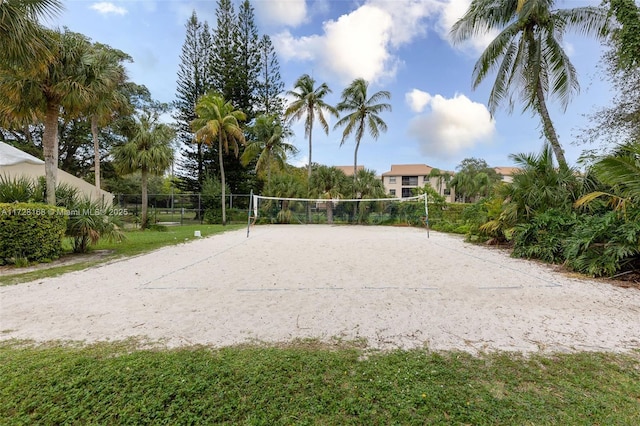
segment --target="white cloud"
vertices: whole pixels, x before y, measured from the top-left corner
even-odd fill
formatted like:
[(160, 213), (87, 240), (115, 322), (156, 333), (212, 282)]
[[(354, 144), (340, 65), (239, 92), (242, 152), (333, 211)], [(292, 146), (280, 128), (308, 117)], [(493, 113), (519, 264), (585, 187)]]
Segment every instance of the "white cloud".
[(412, 111), (418, 113), (422, 112), (432, 98), (432, 97), (429, 93), (422, 91), (418, 89), (414, 89), (405, 95), (405, 99), (407, 103), (410, 107)]
[(324, 50), (319, 52), (322, 63), (329, 66), (330, 70), (342, 77), (346, 81), (359, 77), (369, 80), (377, 80), (383, 76), (395, 74), (395, 60), (388, 50), (393, 22), (390, 15), (376, 7), (365, 5), (349, 14), (341, 16), (337, 21), (330, 21), (325, 24)]
[(291, 60), (313, 60), (316, 56), (316, 52), (321, 51), (323, 43), (322, 37), (316, 35), (312, 36), (296, 38), (287, 30), (285, 30), (272, 37), (272, 42), (279, 56), (286, 61)]
[(104, 15), (113, 14), (120, 15), (124, 15), (128, 13), (127, 9), (123, 7), (117, 6), (113, 3), (109, 2), (99, 2), (91, 5), (90, 8)]
[(323, 22), (323, 34), (299, 37), (295, 37), (287, 30), (273, 37), (274, 44), (278, 52), (284, 59), (313, 61), (318, 68), (327, 75), (335, 75), (344, 83), (360, 77), (370, 81), (378, 81), (387, 77), (394, 77), (401, 62), (395, 54), (396, 49), (426, 33), (424, 20), (439, 8), (435, 0), (405, 0), (400, 2), (380, 0), (370, 0), (351, 12), (336, 19)]
[(452, 98), (447, 99), (440, 95), (432, 96), (425, 92), (417, 91), (419, 95), (412, 98), (424, 99), (428, 95), (427, 105), (431, 107), (429, 112), (415, 117), (409, 123), (409, 135), (419, 142), (421, 152), (426, 155), (443, 159), (449, 159), (458, 156), (465, 151), (473, 148), (477, 145), (491, 141), (495, 133), (495, 122), (484, 105), (472, 101), (464, 95), (457, 94)]
[(256, 13), (263, 21), (269, 25), (283, 25), (295, 27), (303, 23), (307, 20), (307, 8), (305, 0), (271, 0), (267, 1), (258, 1), (253, 3)]

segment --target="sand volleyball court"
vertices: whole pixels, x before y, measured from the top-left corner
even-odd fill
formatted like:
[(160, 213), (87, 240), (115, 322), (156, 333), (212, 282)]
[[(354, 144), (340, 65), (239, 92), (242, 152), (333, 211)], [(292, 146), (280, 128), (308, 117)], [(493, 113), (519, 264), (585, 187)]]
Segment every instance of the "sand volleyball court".
[(358, 339), (375, 349), (407, 348), (456, 349), (473, 353), (498, 350), (529, 352), (581, 351), (629, 351), (640, 348), (640, 291), (559, 273), (549, 266), (509, 257), (505, 251), (465, 243), (461, 237), (422, 230), (416, 228), (312, 225), (253, 226), (249, 239), (242, 229), (56, 277), (0, 288), (0, 339), (54, 340), (91, 342), (115, 341), (132, 337), (146, 339), (172, 347), (200, 344), (218, 347), (250, 342), (285, 342), (300, 338), (317, 338), (325, 341)]

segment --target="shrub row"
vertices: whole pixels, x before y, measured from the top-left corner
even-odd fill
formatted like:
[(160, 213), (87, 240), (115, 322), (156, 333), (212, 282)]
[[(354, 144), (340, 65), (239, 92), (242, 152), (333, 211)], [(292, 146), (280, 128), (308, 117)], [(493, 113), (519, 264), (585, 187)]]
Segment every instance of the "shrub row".
[(0, 264), (13, 263), (24, 261), (30, 261), (45, 262), (59, 257), (62, 252), (62, 241), (66, 231), (67, 209), (38, 203), (0, 203)]

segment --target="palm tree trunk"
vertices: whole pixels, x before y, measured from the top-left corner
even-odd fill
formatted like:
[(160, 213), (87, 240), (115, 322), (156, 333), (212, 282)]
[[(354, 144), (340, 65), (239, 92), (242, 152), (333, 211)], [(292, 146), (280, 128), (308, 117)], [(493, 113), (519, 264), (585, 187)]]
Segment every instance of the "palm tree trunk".
[(202, 187), (203, 179), (203, 160), (202, 147), (202, 143), (201, 141), (197, 141), (197, 154), (198, 170), (198, 174), (197, 179), (199, 191), (201, 191)]
[(49, 104), (47, 108), (44, 122), (43, 147), (43, 151), (45, 163), (46, 195), (46, 203), (52, 205), (56, 205), (56, 196), (55, 192), (57, 180), (58, 152), (58, 128), (59, 104)]
[[(94, 114), (91, 119), (91, 131), (93, 140), (94, 148), (94, 164), (95, 186), (99, 191), (101, 188), (101, 181), (100, 158), (100, 149), (98, 137), (98, 130), (97, 115)], [(98, 191), (98, 197), (100, 195)]]
[(544, 97), (544, 93), (540, 84), (539, 83), (536, 90), (538, 109), (542, 120), (544, 133), (552, 148), (559, 166), (564, 169), (568, 168), (568, 166), (564, 155), (564, 151), (561, 146), (559, 140), (548, 111)]
[[(355, 198), (359, 198), (357, 192), (357, 156), (359, 145), (360, 140), (356, 140), (356, 144), (354, 152), (354, 156), (353, 187), (354, 192), (353, 197)], [(358, 214), (359, 201), (355, 201), (357, 202), (354, 202), (354, 218), (356, 218)]]
[(333, 222), (333, 202), (330, 198), (326, 203), (327, 222), (328, 224), (332, 224)]
[[(310, 183), (312, 171), (312, 140), (313, 118), (313, 109), (308, 113), (311, 114), (311, 118), (309, 132), (309, 151), (308, 168), (307, 191), (307, 197), (311, 196), (310, 195)], [(307, 203), (306, 215), (307, 223), (310, 223), (311, 219), (311, 207), (310, 203)]]
[(268, 161), (267, 162), (267, 187), (270, 191), (271, 181), (271, 151), (268, 151), (267, 154), (268, 154), (267, 157)]
[(141, 170), (141, 228), (145, 229), (149, 226), (148, 211), (148, 171), (144, 166)]
[(222, 198), (221, 202), (222, 212), (222, 225), (225, 226), (226, 224), (226, 181), (223, 162), (222, 147), (222, 139), (221, 132), (219, 132), (219, 144), (218, 148), (219, 154), (219, 161), (221, 177), (221, 190)]

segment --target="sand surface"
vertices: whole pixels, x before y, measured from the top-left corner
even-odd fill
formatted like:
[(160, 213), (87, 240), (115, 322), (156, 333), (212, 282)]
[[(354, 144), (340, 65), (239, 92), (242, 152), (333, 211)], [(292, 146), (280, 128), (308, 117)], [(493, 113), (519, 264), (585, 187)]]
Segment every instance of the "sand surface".
[(234, 231), (53, 278), (0, 288), (0, 340), (16, 339), (78, 341), (115, 341), (135, 336), (172, 347), (199, 344), (218, 347), (250, 342), (286, 342), (298, 338), (318, 338), (324, 341), (357, 339), (366, 341), (370, 348), (380, 349), (425, 347), (434, 350), (458, 349), (474, 353), (499, 350), (524, 352), (608, 351), (625, 352), (640, 348), (640, 291), (571, 276), (535, 262), (510, 258), (507, 252), (466, 243), (460, 237), (433, 232), (410, 228), (311, 225), (307, 226), (257, 226), (247, 239), (246, 230)]

